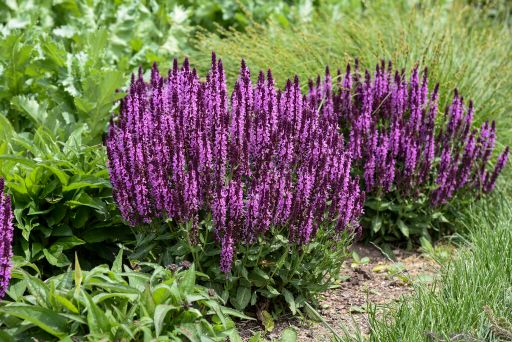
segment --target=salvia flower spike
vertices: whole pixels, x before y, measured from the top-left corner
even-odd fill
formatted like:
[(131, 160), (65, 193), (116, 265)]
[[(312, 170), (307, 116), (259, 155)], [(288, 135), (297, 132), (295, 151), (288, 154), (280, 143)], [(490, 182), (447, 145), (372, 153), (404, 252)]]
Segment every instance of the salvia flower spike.
[(13, 223), (13, 216), (10, 196), (5, 193), (5, 182), (3, 178), (0, 178), (0, 298), (3, 298), (8, 288), (11, 276), (12, 258)]

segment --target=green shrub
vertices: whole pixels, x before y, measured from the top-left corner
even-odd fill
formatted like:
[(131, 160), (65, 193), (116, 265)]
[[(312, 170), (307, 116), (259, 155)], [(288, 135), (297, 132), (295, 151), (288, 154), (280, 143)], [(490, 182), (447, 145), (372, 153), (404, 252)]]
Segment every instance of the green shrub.
[(87, 133), (85, 126), (74, 131), (65, 142), (61, 142), (47, 129), (41, 127), (32, 134), (15, 132), (4, 117), (0, 116), (0, 174), (5, 177), (8, 190), (12, 195), (14, 212), (16, 220), (16, 232), (14, 242), (15, 255), (23, 256), (25, 260), (35, 263), (48, 275), (56, 269), (70, 265), (69, 257), (74, 249), (87, 250), (92, 257), (87, 259), (86, 267), (105, 260), (113, 260), (118, 249), (112, 242), (132, 239), (131, 231), (123, 225), (112, 199), (111, 188), (106, 167), (106, 158), (102, 145), (88, 146), (82, 144), (83, 135)]
[(76, 259), (75, 269), (42, 281), (21, 268), (14, 268), (13, 278), (18, 280), (11, 284), (8, 295), (12, 300), (4, 300), (0, 306), (0, 338), (5, 341), (35, 339), (39, 340), (84, 341), (110, 340), (127, 341), (155, 340), (162, 341), (224, 341), (228, 337), (235, 339), (239, 338), (230, 316), (245, 317), (237, 312), (224, 307), (221, 300), (213, 290), (196, 285), (196, 277), (203, 276), (196, 272), (193, 265), (188, 269), (171, 271), (156, 265), (142, 264), (136, 266), (150, 272), (138, 271), (122, 265), (122, 253), (120, 253), (110, 269), (106, 264), (98, 266), (89, 271), (82, 271)]
[(129, 258), (138, 259), (147, 259), (171, 267), (193, 261), (201, 272), (207, 274), (210, 278), (201, 280), (205, 285), (214, 288), (224, 300), (238, 310), (281, 313), (288, 311), (294, 314), (308, 314), (305, 303), (316, 305), (317, 295), (335, 285), (339, 279), (341, 266), (348, 256), (347, 247), (350, 242), (349, 234), (345, 234), (336, 239), (326, 230), (319, 229), (316, 237), (307, 245), (299, 246), (290, 242), (285, 229), (271, 231), (266, 237), (259, 237), (256, 243), (237, 248), (232, 270), (227, 275), (220, 270), (221, 247), (215, 242), (211, 222), (202, 222), (205, 226), (197, 230), (199, 234), (193, 243), (190, 234), (190, 227), (180, 226), (173, 224), (141, 228), (137, 228), (137, 243), (133, 248), (133, 253)]

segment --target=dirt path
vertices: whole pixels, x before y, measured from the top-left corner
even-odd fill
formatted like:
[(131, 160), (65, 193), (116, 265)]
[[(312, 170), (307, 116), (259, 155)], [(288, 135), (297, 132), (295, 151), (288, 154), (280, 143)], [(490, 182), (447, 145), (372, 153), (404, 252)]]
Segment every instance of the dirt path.
[[(365, 334), (369, 333), (368, 316), (366, 312), (367, 302), (378, 304), (386, 304), (398, 300), (401, 296), (406, 295), (412, 291), (412, 282), (419, 281), (430, 282), (438, 271), (438, 265), (431, 259), (423, 256), (417, 252), (413, 253), (400, 250), (393, 250), (395, 261), (391, 261), (376, 248), (372, 246), (357, 244), (351, 248), (357, 253), (356, 260), (351, 258), (345, 264), (342, 270), (342, 281), (337, 288), (330, 290), (323, 294), (319, 311), (324, 320), (341, 336), (343, 336), (342, 324), (350, 334), (358, 330)], [(332, 334), (323, 324), (310, 321), (305, 322), (295, 318), (275, 321), (275, 329), (264, 336), (270, 340), (279, 338), (281, 331), (290, 326), (294, 326), (298, 333), (298, 341), (332, 341)], [(240, 327), (240, 331), (245, 340), (262, 329), (257, 323), (249, 322)]]

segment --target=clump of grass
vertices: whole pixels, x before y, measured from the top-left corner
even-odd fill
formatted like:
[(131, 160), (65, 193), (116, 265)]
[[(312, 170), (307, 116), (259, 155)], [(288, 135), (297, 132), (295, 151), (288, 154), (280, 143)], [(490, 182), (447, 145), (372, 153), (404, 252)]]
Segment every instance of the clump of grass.
[(445, 266), (439, 280), (430, 287), (419, 285), (412, 297), (405, 298), (396, 306), (384, 309), (384, 313), (378, 315), (375, 307), (370, 311), (371, 341), (452, 341), (456, 340), (471, 341), (489, 341), (512, 340), (512, 248), (512, 201), (504, 195), (497, 195), (491, 200), (481, 203), (478, 207), (470, 208), (464, 213), (462, 221), (469, 231), (468, 245), (460, 250), (456, 259)]
[[(510, 43), (512, 32), (506, 20), (490, 17), (485, 8), (465, 5), (464, 1), (422, 2), (421, 6), (412, 2), (382, 0), (365, 3), (366, 5), (335, 15), (327, 11), (309, 23), (298, 26), (283, 27), (276, 23), (271, 23), (266, 27), (250, 27), (246, 32), (222, 31), (216, 34), (204, 34), (199, 36), (196, 43), (197, 55), (192, 59), (199, 60), (200, 69), (206, 69), (210, 62), (203, 52), (213, 50), (226, 61), (228, 77), (234, 79), (238, 73), (237, 64), (243, 57), (254, 70), (272, 68), (272, 72), (280, 85), (295, 74), (304, 79), (323, 73), (325, 66), (341, 67), (358, 57), (363, 66), (371, 68), (381, 59), (391, 60), (395, 65), (409, 69), (417, 63), (429, 67), (430, 79), (440, 82), (443, 89), (450, 90), (441, 95), (441, 110), (451, 98), (451, 89), (458, 88), (463, 94), (475, 100), (477, 112), (477, 121), (481, 122), (487, 119), (499, 119), (512, 113), (512, 102), (508, 99), (512, 88), (512, 47)], [(509, 144), (512, 140), (512, 120), (501, 122), (499, 136), (508, 136), (501, 141)]]

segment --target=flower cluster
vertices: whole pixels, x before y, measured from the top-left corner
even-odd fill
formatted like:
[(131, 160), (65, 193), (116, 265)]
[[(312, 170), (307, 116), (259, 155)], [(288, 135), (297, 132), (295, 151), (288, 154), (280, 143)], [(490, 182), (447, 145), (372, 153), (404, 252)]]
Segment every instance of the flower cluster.
[(12, 248), (13, 230), (13, 216), (10, 196), (4, 193), (4, 179), (0, 177), (0, 298), (3, 298), (9, 285), (11, 270)]
[(488, 171), (487, 167), (494, 148), (495, 138), (495, 123), (485, 123), (478, 129), (472, 128), (474, 109), (472, 101), (467, 107), (456, 89), (451, 105), (446, 108), (444, 115), (438, 115), (439, 85), (429, 92), (427, 70), (421, 76), (417, 66), (413, 70), (408, 81), (404, 71), (393, 71), (391, 63), (387, 65), (383, 62), (377, 66), (373, 78), (367, 70), (363, 76), (359, 73), (356, 61), (356, 71), (351, 73), (350, 64), (344, 74), (338, 71), (335, 90), (328, 69), (324, 80), (317, 79), (316, 85), (311, 82), (308, 98), (311, 106), (319, 109), (322, 117), (340, 122), (340, 131), (344, 133), (348, 141), (349, 149), (355, 159), (354, 164), (361, 174), (366, 192), (377, 195), (396, 190), (406, 196), (416, 196), (419, 191), (426, 189), (433, 207), (445, 204), (461, 190), (475, 190), (485, 193), (493, 190), (497, 177), (506, 164), (509, 152), (508, 147), (502, 152), (493, 171)]
[(229, 272), (237, 243), (252, 243), (272, 227), (287, 229), (290, 239), (299, 244), (306, 244), (314, 237), (319, 227), (333, 225), (338, 232), (347, 229), (358, 229), (358, 219), (362, 210), (364, 195), (359, 189), (359, 179), (351, 176), (352, 156), (339, 133), (337, 119), (324, 117), (301, 92), (298, 78), (287, 83), (284, 90), (277, 90), (270, 71), (266, 74), (260, 73), (257, 82), (253, 85), (248, 67), (242, 62), (238, 78), (230, 97), (228, 93), (222, 63), (213, 53), (211, 68), (205, 81), (201, 81), (195, 70), (190, 67), (187, 59), (180, 68), (176, 61), (166, 77), (161, 76), (154, 65), (149, 83), (144, 82), (141, 70), (137, 78), (133, 77), (128, 96), (122, 100), (118, 117), (112, 121), (106, 142), (113, 193), (124, 219), (132, 225), (149, 223), (158, 218), (170, 218), (182, 224), (190, 224), (196, 229), (203, 216), (211, 214), (217, 239), (222, 245), (221, 270)]

